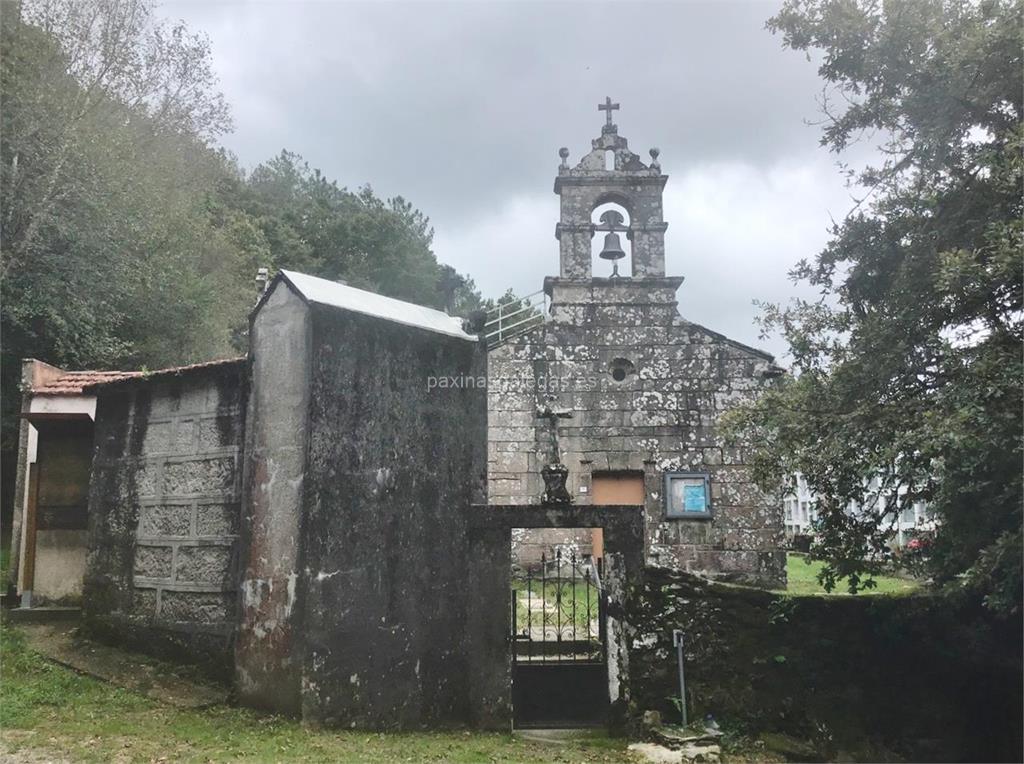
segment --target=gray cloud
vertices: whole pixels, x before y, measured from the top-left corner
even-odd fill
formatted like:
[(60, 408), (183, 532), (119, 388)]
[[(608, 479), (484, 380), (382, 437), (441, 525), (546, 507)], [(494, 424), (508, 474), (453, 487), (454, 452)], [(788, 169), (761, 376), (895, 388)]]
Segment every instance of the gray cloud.
[(791, 290), (784, 273), (801, 257), (811, 256), (823, 245), (830, 214), (840, 217), (849, 205), (841, 180), (804, 120), (815, 116), (821, 84), (812, 65), (763, 28), (777, 6), (769, 3), (210, 3), (170, 2), (160, 12), (209, 33), (223, 89), (234, 107), (237, 129), (224, 143), (249, 167), (285, 148), (299, 152), (328, 175), (351, 187), (368, 181), (384, 195), (402, 194), (430, 216), (436, 228), (438, 257), (471, 274), (489, 295), (511, 286), (522, 292), (539, 288), (543, 275), (557, 272), (557, 248), (552, 235), (558, 202), (550, 190), (562, 145), (577, 159), (600, 130), (597, 103), (609, 94), (623, 105), (615, 120), (637, 154), (659, 145), (662, 165), (671, 176), (667, 193), (669, 269), (689, 277), (679, 294), (685, 316), (748, 342), (757, 342), (750, 299), (785, 299)]

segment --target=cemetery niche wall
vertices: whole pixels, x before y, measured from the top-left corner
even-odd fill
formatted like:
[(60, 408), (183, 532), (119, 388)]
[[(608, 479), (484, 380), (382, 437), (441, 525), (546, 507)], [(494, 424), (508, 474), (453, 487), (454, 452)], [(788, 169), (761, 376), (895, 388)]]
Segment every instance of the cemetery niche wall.
[(94, 452), (89, 495), (88, 549), (84, 582), (83, 612), (87, 628), (95, 634), (112, 636), (132, 644), (198, 659), (224, 674), (237, 616), (237, 591), (240, 465), (247, 374), (245, 358), (139, 375), (89, 388), (97, 396)]

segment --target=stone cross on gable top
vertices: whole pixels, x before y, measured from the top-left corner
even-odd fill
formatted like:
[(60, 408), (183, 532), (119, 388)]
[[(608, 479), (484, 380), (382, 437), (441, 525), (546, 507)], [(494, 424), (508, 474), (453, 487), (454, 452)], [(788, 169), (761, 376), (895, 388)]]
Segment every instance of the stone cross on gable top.
[(599, 111), (606, 111), (606, 127), (612, 127), (612, 111), (620, 109), (620, 103), (613, 103), (610, 97), (606, 97), (605, 103), (598, 105)]

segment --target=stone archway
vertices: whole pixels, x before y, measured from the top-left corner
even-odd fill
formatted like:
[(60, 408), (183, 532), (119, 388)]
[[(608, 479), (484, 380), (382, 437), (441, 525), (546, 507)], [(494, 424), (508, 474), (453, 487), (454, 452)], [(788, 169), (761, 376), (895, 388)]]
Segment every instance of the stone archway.
[(643, 510), (641, 506), (595, 505), (588, 506), (492, 505), (471, 507), (468, 511), (468, 564), (466, 585), (467, 617), (465, 633), (472, 721), (478, 728), (508, 730), (513, 726), (512, 686), (512, 665), (509, 635), (511, 614), (507, 603), (511, 580), (511, 532), (513, 528), (603, 528), (604, 534), (608, 606), (608, 678), (609, 722), (614, 723), (624, 705), (625, 674), (628, 670), (623, 627), (614, 617), (626, 604), (630, 583), (641, 575), (643, 563)]

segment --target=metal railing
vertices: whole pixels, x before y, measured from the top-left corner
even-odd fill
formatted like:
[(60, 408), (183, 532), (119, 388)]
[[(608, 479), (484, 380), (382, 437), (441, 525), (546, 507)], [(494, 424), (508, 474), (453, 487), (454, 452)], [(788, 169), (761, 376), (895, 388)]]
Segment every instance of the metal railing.
[(483, 329), (488, 349), (492, 349), (544, 323), (548, 308), (546, 292), (542, 290), (515, 300), (499, 304), (489, 312)]
[(600, 560), (595, 567), (589, 556), (580, 560), (574, 552), (565, 556), (557, 549), (554, 561), (542, 556), (539, 570), (527, 570), (513, 576), (511, 610), (512, 662), (525, 662), (533, 664), (602, 661), (606, 636), (604, 620), (605, 599), (600, 580)]

